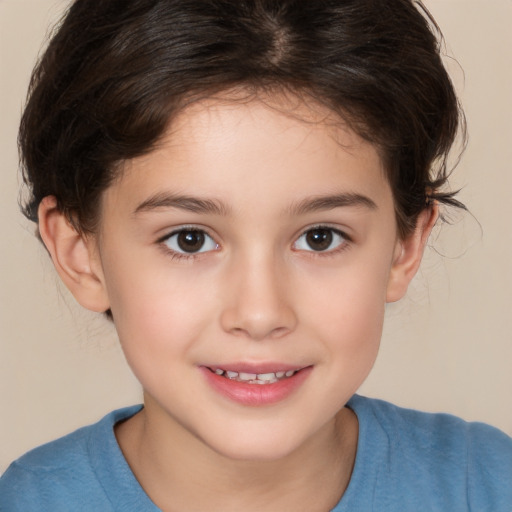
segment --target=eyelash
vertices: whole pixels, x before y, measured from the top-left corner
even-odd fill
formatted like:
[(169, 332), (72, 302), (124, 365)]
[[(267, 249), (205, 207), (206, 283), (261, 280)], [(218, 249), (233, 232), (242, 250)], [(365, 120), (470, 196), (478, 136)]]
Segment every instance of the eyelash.
[[(216, 250), (219, 246), (205, 229), (194, 226), (182, 226), (157, 240), (157, 244), (160, 245), (168, 256), (175, 260), (191, 260), (200, 257), (202, 254)], [(190, 252), (190, 253), (176, 251), (168, 246), (168, 242), (172, 239), (171, 238), (182, 233), (189, 233), (192, 232), (198, 233), (207, 237), (215, 244), (215, 248), (207, 251)]]
[[(163, 249), (167, 255), (176, 260), (191, 260), (199, 257), (203, 254), (217, 250), (219, 246), (209, 234), (206, 230), (193, 226), (183, 226), (160, 238), (156, 241)], [(314, 251), (316, 250), (294, 249), (297, 251), (308, 253), (312, 257), (326, 257), (333, 256), (347, 249), (352, 241), (351, 237), (344, 232), (336, 228), (326, 225), (317, 225), (306, 228), (295, 240), (292, 246), (295, 246), (302, 238), (315, 231), (326, 231), (343, 239), (335, 248), (328, 250)], [(171, 238), (182, 233), (188, 233), (193, 232), (198, 233), (210, 239), (215, 244), (215, 248), (204, 251), (191, 252), (189, 253), (177, 251), (169, 247), (168, 243)]]
[(338, 245), (332, 249), (323, 250), (321, 251), (296, 249), (296, 250), (308, 253), (308, 257), (320, 257), (325, 258), (334, 256), (349, 248), (353, 240), (351, 237), (341, 230), (328, 225), (319, 224), (319, 225), (310, 226), (301, 233), (299, 237), (297, 237), (293, 245), (295, 246), (301, 238), (306, 237), (308, 233), (311, 233), (315, 231), (326, 231), (331, 233), (342, 239)]

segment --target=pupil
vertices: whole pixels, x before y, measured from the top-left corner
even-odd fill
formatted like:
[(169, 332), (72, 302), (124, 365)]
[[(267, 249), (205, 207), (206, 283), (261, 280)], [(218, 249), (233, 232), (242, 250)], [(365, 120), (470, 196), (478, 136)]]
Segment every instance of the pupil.
[(332, 231), (325, 229), (316, 229), (308, 232), (306, 236), (306, 240), (308, 244), (313, 250), (318, 251), (323, 251), (329, 248), (332, 242), (333, 238)]
[(179, 246), (183, 251), (191, 253), (199, 251), (203, 247), (205, 237), (203, 232), (198, 231), (183, 231), (179, 233), (177, 241)]

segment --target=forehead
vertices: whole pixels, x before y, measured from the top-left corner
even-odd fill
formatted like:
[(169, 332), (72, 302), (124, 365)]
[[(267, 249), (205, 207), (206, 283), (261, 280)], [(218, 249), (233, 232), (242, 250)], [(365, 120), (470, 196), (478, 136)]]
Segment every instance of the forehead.
[(244, 101), (225, 98), (217, 98), (201, 101), (188, 106), (175, 118), (154, 150), (146, 155), (125, 162), (120, 179), (107, 192), (106, 196), (116, 195), (133, 204), (139, 202), (142, 196), (150, 196), (167, 191), (179, 194), (214, 197), (236, 209), (241, 208), (249, 201), (255, 207), (273, 208), (278, 206), (282, 209), (305, 196), (334, 194), (341, 192), (370, 196), (375, 203), (389, 200), (391, 195), (378, 150), (355, 133), (337, 116), (323, 107), (307, 105), (296, 98), (268, 97)]

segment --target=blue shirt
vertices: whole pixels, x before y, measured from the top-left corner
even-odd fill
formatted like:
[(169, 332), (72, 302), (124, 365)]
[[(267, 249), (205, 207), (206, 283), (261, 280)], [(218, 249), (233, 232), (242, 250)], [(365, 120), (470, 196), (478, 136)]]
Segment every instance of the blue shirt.
[[(355, 395), (347, 405), (356, 413), (359, 423), (359, 435), (356, 460), (350, 483), (341, 500), (332, 512), (406, 512), (437, 511), (512, 512), (512, 439), (493, 427), (478, 423), (467, 423), (451, 415), (426, 413), (400, 408), (386, 402)], [(118, 446), (113, 429), (114, 425), (140, 411), (140, 405), (112, 412), (96, 424), (80, 429), (69, 435), (33, 450), (12, 464), (0, 480), (0, 512), (50, 511), (55, 512), (83, 511), (154, 512), (159, 511), (137, 482)]]

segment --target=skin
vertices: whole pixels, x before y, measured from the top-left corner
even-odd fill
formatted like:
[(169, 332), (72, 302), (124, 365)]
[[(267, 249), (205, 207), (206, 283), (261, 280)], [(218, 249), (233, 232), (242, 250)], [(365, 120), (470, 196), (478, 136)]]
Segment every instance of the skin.
[[(398, 238), (392, 194), (377, 150), (322, 110), (288, 103), (281, 98), (244, 102), (204, 101), (187, 108), (173, 123), (157, 148), (147, 155), (125, 163), (121, 176), (102, 195), (100, 232), (87, 238), (75, 232), (56, 208), (55, 198), (45, 198), (40, 209), (40, 231), (61, 276), (80, 303), (96, 312), (111, 309), (126, 359), (144, 388), (144, 410), (115, 429), (119, 444), (138, 480), (154, 502), (163, 510), (292, 510), (325, 511), (335, 505), (348, 485), (356, 454), (358, 424), (354, 413), (344, 405), (369, 374), (378, 352), (386, 302), (400, 299), (417, 269), (428, 234), (437, 216), (434, 208), (421, 213), (416, 231), (404, 240)], [(242, 362), (250, 364), (270, 363), (310, 369), (306, 379), (291, 395), (274, 404), (255, 406), (240, 404), (215, 391), (203, 376), (204, 367), (219, 367)], [(208, 234), (200, 252), (178, 255), (175, 230), (192, 227)], [(304, 234), (319, 226), (333, 235), (333, 242), (325, 251), (309, 245)]]

